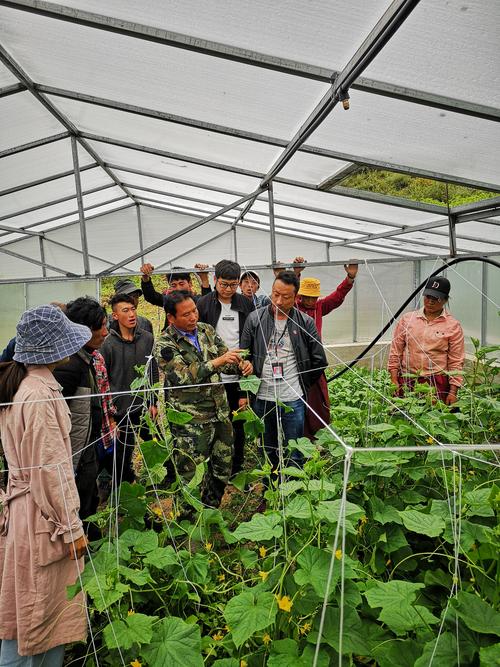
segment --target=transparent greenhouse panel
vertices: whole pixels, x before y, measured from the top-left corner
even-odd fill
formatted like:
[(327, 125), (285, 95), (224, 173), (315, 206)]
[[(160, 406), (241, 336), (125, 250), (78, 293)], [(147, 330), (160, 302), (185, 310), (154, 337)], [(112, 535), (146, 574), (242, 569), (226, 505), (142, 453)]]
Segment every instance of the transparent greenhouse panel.
[[(360, 265), (357, 281), (357, 340), (362, 341), (370, 341), (383, 327), (414, 289), (414, 262), (396, 262), (394, 263)], [(383, 340), (391, 340), (392, 328), (383, 336)], [(406, 309), (411, 310), (412, 304)]]
[[(219, 42), (235, 44), (242, 48), (336, 69), (343, 67), (352, 54), (352, 45), (360, 43), (388, 6), (389, 0), (337, 0), (333, 3), (314, 0), (298, 5), (291, 1), (270, 3), (265, 0), (254, 0), (250, 4), (245, 0), (233, 0), (229, 3), (222, 3), (218, 0), (205, 0), (197, 3), (193, 13), (193, 3), (181, 3), (169, 0), (159, 3), (155, 0), (143, 0), (140, 5), (133, 2), (107, 1), (105, 13), (101, 0), (69, 0), (66, 5), (91, 12), (102, 13), (131, 22), (146, 23), (165, 29)], [(332, 39), (332, 26), (335, 26), (335, 39)]]
[(9, 131), (2, 133), (0, 140), (0, 149), (2, 150), (28, 143), (35, 140), (65, 132), (66, 128), (36, 100), (30, 92), (23, 92), (2, 99), (2, 116), (9, 119)]
[(481, 339), (482, 277), (482, 262), (473, 262), (464, 262), (447, 269), (446, 274), (451, 284), (449, 307), (450, 311), (460, 322), (464, 331), (466, 350), (469, 354), (473, 349), (470, 337)]
[[(368, 158), (425, 170), (497, 184), (500, 177), (500, 167), (496, 152), (490, 148), (498, 143), (497, 130), (490, 121), (457, 113), (441, 112), (426, 106), (380, 96), (374, 105), (372, 94), (357, 91), (349, 112), (342, 114), (331, 114), (308, 139), (309, 144)], [(369, 128), (369, 132), (360, 132), (360, 128)], [(477, 160), (479, 153), (485, 159)]]
[[(487, 294), (488, 298), (486, 301), (486, 343), (489, 345), (496, 345), (500, 344), (500, 291), (499, 268), (489, 265), (486, 267), (487, 277)], [(497, 353), (497, 358), (500, 358), (500, 353)]]
[(81, 296), (98, 297), (98, 282), (94, 279), (66, 280), (47, 281), (26, 284), (27, 306), (29, 308), (39, 305), (50, 303), (52, 301), (66, 303)]
[(16, 326), (22, 313), (25, 309), (25, 287), (24, 283), (18, 283), (16, 284), (4, 284), (0, 285), (0, 301), (2, 304), (2, 317), (0, 321), (0, 351), (2, 351), (10, 339), (16, 335)]
[[(353, 316), (354, 296), (353, 289), (346, 297), (344, 302), (339, 308), (335, 309), (323, 318), (322, 338), (325, 345), (333, 345), (352, 342), (353, 328)], [(334, 266), (330, 267), (312, 267), (304, 271), (303, 277), (314, 277), (320, 279), (321, 289), (321, 296), (324, 297), (333, 292), (336, 288), (344, 279), (346, 274), (342, 266)]]

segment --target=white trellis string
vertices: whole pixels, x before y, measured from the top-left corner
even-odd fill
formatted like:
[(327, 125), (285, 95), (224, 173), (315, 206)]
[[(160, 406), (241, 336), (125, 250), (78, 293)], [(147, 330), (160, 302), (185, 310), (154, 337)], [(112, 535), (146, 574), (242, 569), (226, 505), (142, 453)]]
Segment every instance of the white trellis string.
[[(72, 542), (71, 543), (73, 547), (75, 542), (71, 525), (69, 510), (67, 503), (63, 482), (61, 476), (61, 472), (63, 473), (66, 479), (66, 484), (68, 483), (63, 466), (59, 464), (57, 466), (65, 508)], [(122, 664), (125, 667), (125, 663), (112, 621), (111, 617), (106, 606), (105, 611), (113, 636), (115, 640)], [(105, 602), (104, 594), (99, 581), (88, 545), (86, 545), (86, 549), (93, 572), (96, 583), (103, 602), (104, 604)], [(92, 643), (95, 648), (95, 641), (90, 623), (90, 619), (86, 603), (85, 604), (86, 612), (90, 630)], [(84, 590), (81, 574), (78, 564), (78, 560), (75, 560), (78, 571), (79, 580), (82, 591)]]
[[(445, 445), (440, 443), (436, 446), (424, 446), (411, 448), (405, 447), (384, 447), (378, 448), (374, 447), (370, 448), (353, 448), (346, 446), (349, 448), (346, 452), (344, 463), (344, 481), (343, 494), (346, 493), (347, 482), (352, 454), (356, 451), (386, 451), (384, 452), (393, 451), (439, 451), (443, 452), (444, 447), (449, 448), (454, 458), (455, 456), (455, 448), (457, 451), (474, 451), (475, 449), (480, 450), (491, 451), (500, 449), (500, 445)], [(343, 616), (343, 604), (341, 604), (341, 611), (340, 622), (341, 624), (339, 641), (340, 643), (340, 649), (339, 653), (341, 662), (342, 650), (341, 652), (342, 640)], [(331, 568), (333, 573), (333, 568), (335, 564), (334, 560), (335, 558), (336, 546), (338, 542), (338, 531), (341, 513), (339, 512), (339, 524), (337, 525), (336, 540), (333, 551), (332, 556)], [(343, 515), (343, 531), (342, 536), (345, 541), (345, 508), (346, 496), (344, 496)], [(345, 467), (348, 458), (349, 460), (349, 467), (347, 473), (347, 479), (345, 473), (346, 469)], [(458, 553), (455, 548), (455, 559), (456, 563), (455, 567), (457, 567), (458, 561)], [(318, 638), (317, 651), (319, 651), (319, 642), (321, 638), (322, 626), (321, 626), (321, 631)], [(483, 459), (475, 459), (491, 465), (496, 465)], [(136, 393), (141, 391), (145, 393), (148, 391), (157, 391), (155, 388), (150, 390), (137, 390)], [(200, 384), (192, 385), (197, 387), (217, 384), (215, 383), (207, 383), (207, 385), (198, 385)], [(400, 410), (399, 407), (392, 403), (393, 406), (405, 415), (404, 411)], [(175, 389), (179, 387), (166, 387), (167, 391)], [(132, 392), (116, 392), (113, 394), (126, 394)], [(426, 432), (418, 423), (414, 422), (416, 426), (420, 428)], [(457, 533), (456, 526), (453, 528), (455, 536)], [(314, 665), (317, 665), (317, 655), (315, 655), (315, 660)], [(329, 583), (326, 590), (326, 597), (328, 593)], [(157, 493), (156, 486), (152, 483), (156, 493)], [(371, 386), (371, 382), (367, 382), (367, 386)], [(342, 562), (342, 571), (343, 569), (344, 562)], [(303, 401), (305, 404), (307, 407), (307, 402)], [(344, 557), (344, 547), (342, 550)], [(456, 503), (456, 498), (454, 498), (454, 502)], [(342, 502), (341, 504), (341, 511), (342, 513)], [(186, 384), (181, 387), (185, 388)], [(372, 385), (371, 388), (376, 390)], [(91, 398), (90, 394), (87, 398)], [(80, 396), (75, 398), (83, 398)], [(40, 466), (32, 466), (36, 468)], [(456, 544), (456, 536), (454, 540)], [(433, 438), (437, 443), (438, 441)], [(101, 394), (97, 395), (101, 397)], [(390, 404), (391, 402), (387, 399)], [(335, 434), (332, 429), (333, 434)], [(148, 473), (150, 475), (149, 470)], [(459, 459), (460, 461), (460, 454)], [(331, 583), (331, 576), (330, 581)], [(437, 640), (436, 645), (437, 647)]]
[[(347, 488), (353, 451), (348, 451), (345, 453), (344, 464), (343, 483), (339, 513), (332, 549), (332, 553), (331, 557), (322, 607), (314, 656), (312, 667), (317, 667), (322, 636), (324, 628), (328, 598), (334, 570), (335, 562), (335, 556), (338, 546), (339, 536), (341, 528), (345, 532), (345, 512), (347, 500)], [(342, 667), (342, 642), (344, 611), (343, 603), (339, 609), (339, 667)], [(341, 557), (344, 558), (344, 552)]]

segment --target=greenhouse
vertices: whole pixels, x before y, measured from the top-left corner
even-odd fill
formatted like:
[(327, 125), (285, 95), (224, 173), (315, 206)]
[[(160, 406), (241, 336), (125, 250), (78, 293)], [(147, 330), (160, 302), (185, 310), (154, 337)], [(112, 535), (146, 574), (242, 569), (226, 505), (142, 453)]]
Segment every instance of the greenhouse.
[[(382, 667), (488, 667), (500, 664), (499, 524), (500, 500), (500, 5), (497, 0), (253, 0), (143, 0), (0, 0), (0, 349), (12, 350), (0, 366), (0, 427), (3, 469), (0, 491), (0, 665), (20, 664), (156, 667), (320, 667), (348, 665)], [(68, 379), (80, 349), (89, 352), (77, 380)], [(30, 367), (43, 366), (43, 392), (39, 395)], [(83, 492), (84, 464), (96, 473)], [(254, 285), (246, 300), (244, 278)]]

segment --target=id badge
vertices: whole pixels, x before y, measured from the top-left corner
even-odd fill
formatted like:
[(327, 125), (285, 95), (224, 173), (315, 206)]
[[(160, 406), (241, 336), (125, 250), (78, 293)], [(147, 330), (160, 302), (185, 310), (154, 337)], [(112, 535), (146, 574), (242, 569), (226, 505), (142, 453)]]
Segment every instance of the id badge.
[(284, 378), (283, 367), (283, 363), (277, 362), (276, 362), (272, 364), (272, 369), (273, 379), (282, 379)]

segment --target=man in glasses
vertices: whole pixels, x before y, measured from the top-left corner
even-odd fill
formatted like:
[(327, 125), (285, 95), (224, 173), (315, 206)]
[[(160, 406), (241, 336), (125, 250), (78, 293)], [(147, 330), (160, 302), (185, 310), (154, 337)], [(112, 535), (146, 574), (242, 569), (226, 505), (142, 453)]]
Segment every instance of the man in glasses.
[[(241, 269), (238, 263), (228, 260), (221, 260), (215, 266), (215, 291), (201, 297), (197, 303), (200, 321), (209, 324), (215, 328), (216, 332), (224, 342), (229, 350), (239, 349), (239, 342), (247, 317), (254, 309), (253, 303), (243, 295), (237, 292), (239, 286)], [(233, 422), (235, 439), (234, 444), (233, 475), (240, 471), (244, 460), (244, 434), (242, 421)], [(229, 405), (231, 412), (237, 410), (240, 396), (239, 385), (239, 376), (221, 373), (221, 377), (226, 390)]]

